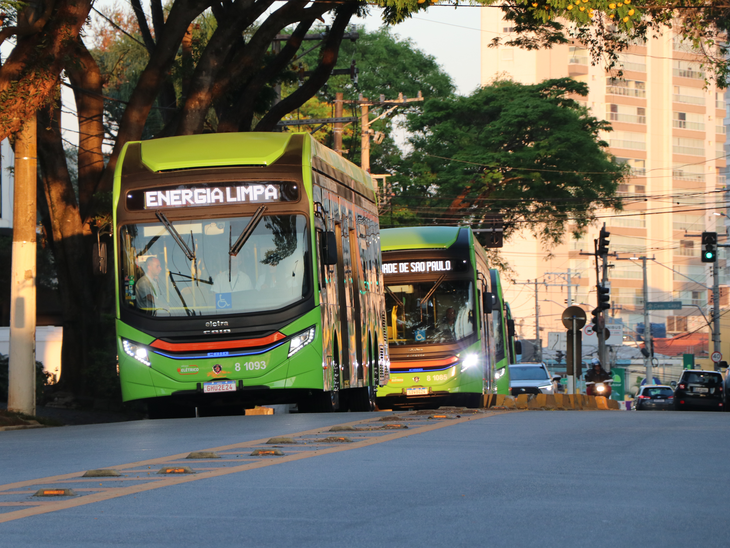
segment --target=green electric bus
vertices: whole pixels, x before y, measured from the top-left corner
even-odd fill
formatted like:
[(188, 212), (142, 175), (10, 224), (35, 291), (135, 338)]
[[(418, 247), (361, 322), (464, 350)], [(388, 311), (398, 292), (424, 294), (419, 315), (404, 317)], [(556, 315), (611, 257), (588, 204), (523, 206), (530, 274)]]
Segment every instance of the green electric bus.
[(509, 382), (510, 383), (508, 364), (516, 362), (515, 345), (514, 341), (515, 335), (514, 322), (511, 317), (509, 306), (504, 300), (499, 272), (495, 269), (489, 269), (495, 312), (492, 316), (495, 339), (495, 367), (496, 393), (506, 395), (510, 394)]
[(453, 227), (434, 226), (382, 230), (383, 270), (386, 292), (386, 310), (391, 363), (391, 378), (387, 386), (378, 390), (378, 405), (382, 407), (403, 406), (430, 406), (448, 404), (482, 407), (484, 402), (483, 396), (494, 393), (498, 375), (506, 376), (506, 362), (499, 371), (494, 360), (496, 348), (494, 329), (497, 324), (490, 316), (504, 313), (491, 310), (495, 301), (485, 252), (469, 227)]
[(389, 366), (376, 195), (370, 175), (305, 134), (267, 133), (227, 133), (172, 137), (127, 143), (120, 156), (114, 178), (114, 227), (118, 358), (123, 400), (146, 400), (151, 416), (184, 416), (251, 407), (258, 404), (297, 403), (301, 411), (369, 410), (374, 407), (376, 388), (388, 384)]

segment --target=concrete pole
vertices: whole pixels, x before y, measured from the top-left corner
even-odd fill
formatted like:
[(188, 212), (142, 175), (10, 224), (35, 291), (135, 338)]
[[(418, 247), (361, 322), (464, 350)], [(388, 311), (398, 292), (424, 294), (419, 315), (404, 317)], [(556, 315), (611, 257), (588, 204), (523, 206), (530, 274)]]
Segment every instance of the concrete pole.
[(362, 127), (361, 140), (361, 168), (368, 173), (370, 172), (370, 139), (369, 116), (369, 105), (367, 102), (367, 98), (360, 96), (361, 112), (361, 123)]
[(8, 409), (30, 415), (35, 415), (35, 342), (36, 320), (36, 228), (37, 212), (36, 203), (37, 165), (36, 118), (34, 114), (26, 122), (18, 135), (15, 150), (14, 206), (12, 250), (10, 333)]
[(538, 287), (538, 281), (539, 280), (535, 279), (535, 303), (536, 339), (537, 361), (542, 361), (542, 349), (540, 336), (539, 321), (539, 310)]
[(652, 360), (653, 356), (651, 340), (651, 329), (648, 304), (649, 304), (648, 282), (647, 269), (647, 256), (642, 257), (643, 279), (644, 313), (644, 335), (645, 347), (649, 354), (645, 359), (646, 384), (649, 385), (653, 384)]
[[(342, 155), (343, 135), (343, 124), (337, 121), (334, 125), (333, 137), (334, 143), (334, 150), (337, 154)], [(339, 118), (343, 117), (343, 93), (337, 91), (335, 98), (335, 112), (334, 114), (335, 118)]]

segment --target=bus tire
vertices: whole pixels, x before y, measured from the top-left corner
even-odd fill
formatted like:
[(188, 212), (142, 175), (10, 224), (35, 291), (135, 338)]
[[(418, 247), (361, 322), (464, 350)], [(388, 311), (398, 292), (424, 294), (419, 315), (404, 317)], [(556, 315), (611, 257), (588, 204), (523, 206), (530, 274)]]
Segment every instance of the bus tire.
[(366, 387), (347, 389), (347, 398), (349, 410), (353, 412), (367, 412), (374, 411), (376, 407), (375, 399), (375, 389), (371, 386), (366, 386)]
[(340, 406), (340, 393), (337, 391), (313, 391), (304, 399), (299, 401), (297, 405), (299, 412), (308, 413), (325, 413), (337, 411)]
[(482, 408), (484, 407), (483, 403), (484, 399), (482, 393), (466, 393), (461, 395), (460, 400), (461, 400), (460, 405), (461, 405), (467, 408)]

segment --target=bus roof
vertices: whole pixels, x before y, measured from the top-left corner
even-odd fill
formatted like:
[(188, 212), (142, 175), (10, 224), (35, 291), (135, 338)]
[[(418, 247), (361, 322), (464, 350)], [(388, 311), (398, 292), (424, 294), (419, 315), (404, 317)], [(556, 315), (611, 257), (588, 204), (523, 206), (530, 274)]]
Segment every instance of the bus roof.
[(141, 161), (151, 170), (155, 172), (180, 169), (206, 167), (221, 167), (243, 165), (256, 165), (263, 166), (272, 164), (283, 155), (293, 134), (277, 133), (249, 133), (223, 133), (180, 136), (146, 140), (141, 142)]
[(394, 251), (416, 249), (446, 249), (452, 246), (456, 242), (460, 229), (468, 230), (468, 227), (428, 226), (430, 227), (410, 227), (394, 228), (381, 230), (381, 249), (384, 251)]

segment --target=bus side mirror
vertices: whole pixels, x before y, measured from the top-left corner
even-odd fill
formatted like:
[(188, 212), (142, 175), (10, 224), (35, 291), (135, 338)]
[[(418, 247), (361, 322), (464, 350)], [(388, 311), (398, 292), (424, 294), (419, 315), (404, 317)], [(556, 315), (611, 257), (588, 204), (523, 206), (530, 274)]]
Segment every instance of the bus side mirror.
[(105, 241), (100, 243), (94, 243), (92, 253), (92, 268), (94, 275), (99, 276), (107, 274), (107, 249)]
[(521, 341), (517, 340), (515, 342), (514, 340), (515, 354), (517, 355), (521, 355), (522, 353), (522, 346)]
[(324, 237), (322, 241), (321, 258), (323, 265), (337, 265), (337, 245), (336, 236), (333, 231), (324, 232)]
[(483, 307), (484, 313), (489, 314), (493, 313), (493, 295), (489, 292), (483, 292)]

